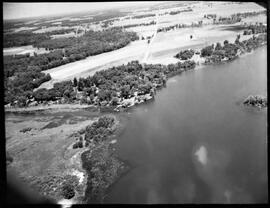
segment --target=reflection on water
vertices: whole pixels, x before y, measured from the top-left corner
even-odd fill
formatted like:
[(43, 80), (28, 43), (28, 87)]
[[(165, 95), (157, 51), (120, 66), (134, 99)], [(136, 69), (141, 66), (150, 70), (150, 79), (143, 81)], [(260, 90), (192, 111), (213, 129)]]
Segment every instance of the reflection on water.
[(207, 161), (207, 151), (205, 147), (203, 146), (202, 146), (198, 149), (200, 150), (197, 150), (195, 154), (198, 158), (198, 161), (202, 163), (204, 165), (206, 165)]

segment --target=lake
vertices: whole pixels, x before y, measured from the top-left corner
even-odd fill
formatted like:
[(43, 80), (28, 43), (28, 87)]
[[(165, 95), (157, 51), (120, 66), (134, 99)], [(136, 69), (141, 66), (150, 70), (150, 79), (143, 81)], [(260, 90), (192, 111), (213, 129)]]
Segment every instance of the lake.
[(213, 66), (206, 66), (197, 70), (185, 72), (168, 80), (166, 87), (157, 93), (154, 102), (137, 106), (128, 113), (124, 113), (123, 117), (126, 121), (124, 130), (120, 135), (115, 146), (120, 158), (128, 162), (131, 166), (131, 170), (112, 186), (106, 198), (105, 203), (248, 203), (264, 203), (268, 201), (267, 156), (267, 109), (261, 110), (245, 107), (240, 103), (250, 94), (267, 94), (267, 47), (263, 46), (252, 53), (226, 64)]

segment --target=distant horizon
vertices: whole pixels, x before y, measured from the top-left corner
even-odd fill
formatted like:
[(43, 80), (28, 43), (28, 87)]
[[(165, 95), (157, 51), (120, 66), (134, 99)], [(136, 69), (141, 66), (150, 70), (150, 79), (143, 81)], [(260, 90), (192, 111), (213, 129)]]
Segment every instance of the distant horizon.
[(52, 3), (43, 2), (35, 3), (19, 3), (3, 2), (3, 20), (5, 21), (23, 19), (40, 18), (44, 17), (57, 16), (72, 14), (87, 12), (95, 12), (103, 10), (117, 9), (121, 9), (130, 6), (135, 6), (137, 7), (147, 5), (151, 6), (158, 3), (162, 3), (162, 1), (140, 1), (142, 2), (134, 1), (127, 1), (123, 2), (86, 2), (82, 3), (72, 2), (62, 3), (58, 2)]

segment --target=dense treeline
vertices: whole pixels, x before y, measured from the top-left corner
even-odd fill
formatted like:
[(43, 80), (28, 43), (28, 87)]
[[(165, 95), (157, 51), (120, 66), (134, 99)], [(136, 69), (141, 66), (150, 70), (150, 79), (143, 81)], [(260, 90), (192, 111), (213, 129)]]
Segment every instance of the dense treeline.
[(267, 32), (267, 26), (262, 24), (263, 23), (259, 23), (261, 24), (249, 25), (245, 31), (244, 29), (243, 35), (248, 35), (252, 34), (265, 33)]
[(168, 31), (177, 29), (182, 28), (197, 27), (201, 27), (203, 23), (203, 21), (198, 21), (198, 23), (191, 22), (193, 23), (191, 25), (183, 24), (177, 24), (166, 27), (158, 28), (157, 32), (159, 33), (160, 32), (166, 32)]
[(118, 29), (123, 28), (125, 28), (123, 29), (134, 27), (143, 26), (147, 26), (156, 24), (156, 22), (154, 21), (150, 21), (152, 22), (147, 23), (133, 24), (120, 26), (112, 27), (115, 28), (120, 28)]
[(187, 60), (192, 58), (195, 52), (193, 51), (195, 50), (189, 49), (191, 50), (187, 50), (181, 51), (175, 55), (175, 57), (181, 60)]
[[(119, 29), (111, 29), (103, 31), (95, 32), (91, 31), (77, 39), (73, 38), (67, 38), (55, 39), (39, 43), (37, 47), (43, 47), (51, 49), (60, 48), (66, 48), (63, 50), (55, 50), (49, 53), (37, 55), (30, 57), (29, 55), (11, 56), (4, 56), (4, 77), (6, 94), (5, 95), (5, 103), (15, 102), (19, 97), (23, 97), (22, 101), (25, 101), (30, 97), (27, 95), (32, 94), (32, 90), (41, 84), (51, 79), (49, 75), (45, 75), (41, 71), (86, 58), (88, 56), (94, 55), (114, 50), (125, 46), (132, 41), (138, 39), (138, 36), (133, 32), (124, 32)], [(24, 102), (19, 102), (23, 105), (27, 104)]]
[(98, 121), (95, 122), (91, 125), (86, 127), (85, 136), (86, 146), (93, 141), (95, 143), (99, 143), (108, 137), (112, 132), (111, 128), (114, 124), (115, 123), (115, 119), (113, 117), (109, 117), (103, 116), (104, 117), (100, 117)]
[(43, 63), (39, 60), (39, 64), (36, 64), (37, 60), (36, 57), (30, 57), (28, 53), (28, 55), (23, 55), (12, 57), (14, 56), (4, 56), (4, 77), (5, 99), (5, 103), (8, 103), (16, 101), (22, 106), (26, 105), (26, 102), (30, 97), (34, 88), (39, 87), (43, 83), (50, 80), (51, 78), (49, 74), (42, 73), (42, 68), (38, 65)]
[(20, 107), (28, 105), (27, 104), (27, 100), (31, 98), (33, 93), (33, 89), (40, 86), (43, 83), (50, 80), (51, 78), (49, 74), (45, 74), (41, 72), (32, 70), (28, 70), (28, 71), (21, 73), (17, 73), (15, 77), (11, 79), (12, 78), (5, 79), (5, 101), (6, 105), (8, 103), (17, 102)]
[(73, 28), (67, 28), (65, 29), (60, 29), (48, 32), (42, 33), (44, 34), (51, 35), (49, 36), (63, 34), (74, 32), (77, 30)]
[(217, 15), (215, 14), (207, 14), (203, 16), (205, 17), (203, 18), (212, 19), (216, 19)]
[(190, 8), (187, 9), (174, 11), (168, 12), (166, 12), (162, 15), (170, 14), (168, 15), (176, 15), (180, 13), (187, 12), (189, 12), (194, 11)]
[(153, 17), (157, 15), (155, 14), (144, 14), (142, 15), (136, 15), (131, 18), (135, 19), (139, 19), (149, 17)]
[(244, 18), (253, 16), (257, 16), (263, 14), (267, 15), (265, 14), (267, 14), (267, 10), (265, 10), (256, 12), (255, 11), (253, 12), (249, 12), (237, 13), (235, 14), (236, 16)]
[(42, 33), (34, 33), (29, 31), (23, 32), (12, 33), (8, 34), (4, 34), (3, 42), (3, 46), (6, 48), (11, 47), (25, 46), (30, 45), (38, 46), (38, 44), (44, 41), (49, 40), (50, 40), (52, 35), (55, 35), (68, 33), (74, 31), (73, 27), (68, 29), (62, 29), (48, 32)]
[(136, 98), (140, 104), (140, 102), (144, 102), (148, 95), (153, 96), (155, 89), (163, 86), (166, 82), (166, 76), (170, 76), (174, 74), (180, 73), (185, 70), (193, 69), (195, 66), (195, 62), (191, 61), (187, 61), (183, 63), (169, 64), (168, 66), (159, 64), (153, 65), (142, 65), (137, 61), (133, 61), (125, 65), (124, 65), (97, 72), (92, 76), (86, 78), (74, 79), (74, 81), (66, 81), (58, 83), (55, 83), (53, 89), (40, 89), (34, 92), (30, 97), (31, 100), (39, 103), (51, 101), (55, 101), (56, 103), (77, 102), (91, 104), (99, 106), (117, 106), (124, 103), (126, 99)]
[(262, 11), (256, 12), (249, 12), (237, 13), (233, 14), (228, 17), (219, 17), (217, 20), (217, 15), (215, 14), (208, 14), (204, 15), (204, 18), (211, 19), (213, 19), (213, 23), (216, 24), (233, 24), (239, 22), (241, 22), (242, 18), (245, 18), (253, 16), (257, 16), (263, 14), (267, 14), (266, 10)]
[(32, 45), (39, 42), (50, 39), (50, 35), (46, 34), (37, 34), (30, 32), (20, 32), (16, 33), (4, 34), (3, 41), (3, 47), (12, 47), (21, 46)]
[(103, 199), (106, 192), (109, 186), (113, 184), (118, 177), (123, 173), (124, 164), (115, 157), (112, 150), (112, 146), (109, 140), (110, 137), (116, 128), (116, 118), (107, 116), (102, 116), (95, 122), (91, 125), (87, 126), (85, 130), (85, 147), (88, 147), (86, 151), (82, 153), (81, 158), (82, 162), (82, 166), (86, 171), (88, 175), (87, 186), (85, 192), (85, 199), (87, 203), (100, 203)]
[(241, 22), (242, 19), (238, 16), (234, 14), (229, 17), (220, 17), (217, 19), (213, 19), (213, 24), (234, 24), (240, 22)]
[[(66, 38), (52, 39), (37, 43), (35, 46), (38, 47), (53, 49), (65, 48), (66, 50), (67, 56), (72, 55), (70, 54), (76, 55), (78, 54), (87, 56), (91, 55), (95, 55), (104, 52), (106, 52), (120, 48), (137, 39), (139, 39), (135, 32), (129, 32), (123, 31), (119, 28), (112, 28), (102, 31), (88, 31), (82, 36), (75, 38), (76, 37)], [(81, 54), (86, 53), (88, 54)]]
[(235, 41), (235, 43), (229, 43), (226, 39), (222, 47), (220, 43), (215, 44), (217, 45), (215, 47), (214, 44), (213, 44), (202, 49), (201, 52), (201, 56), (206, 58), (206, 63), (219, 63), (223, 61), (228, 61), (233, 60), (241, 54), (246, 52), (250, 52), (251, 50), (255, 49), (266, 42), (267, 38), (266, 34), (260, 34), (258, 37), (254, 36), (251, 38), (247, 40), (242, 41), (239, 41), (240, 37), (240, 35), (238, 35)]

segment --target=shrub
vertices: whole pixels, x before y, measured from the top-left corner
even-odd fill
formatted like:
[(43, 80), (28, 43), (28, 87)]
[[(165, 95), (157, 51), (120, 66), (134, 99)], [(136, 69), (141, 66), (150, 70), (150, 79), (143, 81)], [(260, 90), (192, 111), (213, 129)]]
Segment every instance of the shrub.
[(25, 128), (19, 131), (24, 133), (26, 133), (24, 132), (31, 131), (32, 128), (30, 127), (26, 127), (28, 128)]
[(105, 138), (111, 134), (110, 128), (112, 127), (115, 121), (114, 118), (110, 117), (102, 116), (104, 117), (99, 118), (99, 120), (91, 125), (86, 127), (86, 130), (85, 139), (88, 143), (90, 140), (94, 140), (96, 142), (98, 142), (105, 139)]
[(213, 46), (208, 46), (204, 48), (201, 50), (201, 56), (203, 57), (207, 56), (211, 56), (213, 52)]
[(185, 51), (180, 51), (179, 53), (175, 55), (175, 57), (181, 60), (187, 60), (193, 57), (194, 53), (194, 51), (192, 50), (183, 50)]
[(63, 186), (62, 187), (62, 196), (66, 199), (70, 199), (74, 197), (75, 195), (74, 186), (70, 184), (64, 182)]
[(83, 146), (83, 142), (81, 141), (79, 141), (73, 144), (73, 149), (80, 148), (84, 147)]

